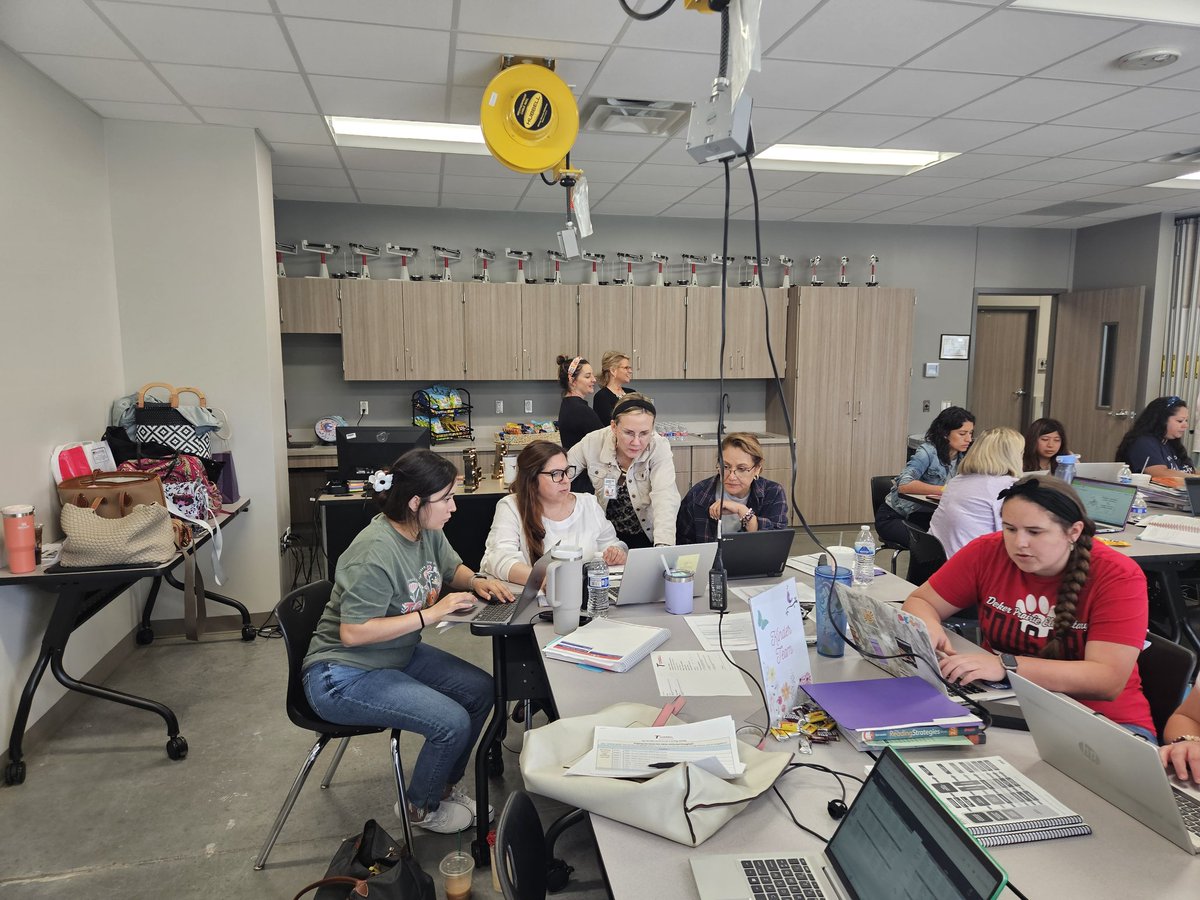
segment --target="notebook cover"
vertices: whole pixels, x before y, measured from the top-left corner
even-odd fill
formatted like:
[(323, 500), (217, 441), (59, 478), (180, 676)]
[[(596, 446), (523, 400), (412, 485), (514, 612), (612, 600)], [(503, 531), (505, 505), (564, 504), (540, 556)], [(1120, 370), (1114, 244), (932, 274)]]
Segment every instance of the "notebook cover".
[(979, 718), (964, 712), (963, 708), (917, 676), (854, 681), (805, 684), (804, 689), (820, 707), (830, 714), (840, 726), (858, 731), (926, 725), (949, 725), (980, 724)]

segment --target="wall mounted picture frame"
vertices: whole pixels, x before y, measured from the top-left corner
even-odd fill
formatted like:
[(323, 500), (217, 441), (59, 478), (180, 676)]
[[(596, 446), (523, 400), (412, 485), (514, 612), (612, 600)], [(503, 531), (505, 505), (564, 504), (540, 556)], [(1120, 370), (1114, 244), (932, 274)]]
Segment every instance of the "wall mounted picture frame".
[(969, 356), (970, 334), (941, 334), (940, 353), (940, 359), (947, 360), (967, 360)]

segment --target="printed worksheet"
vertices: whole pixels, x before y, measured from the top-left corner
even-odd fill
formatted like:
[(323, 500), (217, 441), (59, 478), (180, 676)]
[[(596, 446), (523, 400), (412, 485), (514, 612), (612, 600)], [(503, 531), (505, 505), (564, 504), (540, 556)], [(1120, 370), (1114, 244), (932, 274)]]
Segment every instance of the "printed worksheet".
[(688, 697), (711, 696), (749, 696), (751, 692), (742, 672), (729, 663), (721, 652), (694, 651), (657, 651), (650, 656), (660, 696), (671, 698), (678, 696)]

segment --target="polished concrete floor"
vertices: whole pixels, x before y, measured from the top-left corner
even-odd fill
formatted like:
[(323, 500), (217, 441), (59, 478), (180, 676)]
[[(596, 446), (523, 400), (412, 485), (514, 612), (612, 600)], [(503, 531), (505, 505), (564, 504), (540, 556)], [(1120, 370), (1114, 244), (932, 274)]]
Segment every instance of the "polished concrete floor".
[[(387, 737), (383, 735), (353, 739), (329, 791), (318, 788), (326, 760), (319, 760), (264, 870), (255, 872), (252, 864), (313, 738), (290, 723), (284, 711), (285, 653), (281, 640), (241, 641), (236, 635), (214, 635), (197, 644), (166, 638), (136, 649), (107, 682), (110, 687), (156, 698), (174, 709), (190, 748), (187, 760), (171, 762), (165, 754), (166, 731), (157, 715), (86, 698), (70, 722), (43, 743), (27, 748), (28, 776), (23, 786), (0, 788), (0, 897), (10, 900), (37, 898), (137, 898), (292, 897), (300, 888), (322, 876), (339, 843), (373, 816), (397, 837), (402, 833), (394, 814)], [(577, 869), (561, 897), (607, 898), (587, 824), (565, 832), (556, 852)], [(490, 670), (490, 643), (455, 627), (432, 637), (436, 644)], [(459, 845), (459, 838), (416, 832), (416, 854), (426, 871), (435, 874), (441, 857)], [(504, 777), (491, 780), (494, 799), (521, 785), (516, 756), (523, 732), (520, 726), (509, 726)], [(475, 897), (493, 896), (489, 871), (478, 870), (475, 881)], [(543, 823), (549, 823), (566, 809), (538, 798)], [(406, 735), (401, 754), (411, 766), (420, 738)], [(810, 552), (809, 540), (797, 538), (795, 552)], [(838, 531), (820, 533), (827, 542), (838, 542)], [(848, 528), (839, 540), (850, 543), (857, 530)]]

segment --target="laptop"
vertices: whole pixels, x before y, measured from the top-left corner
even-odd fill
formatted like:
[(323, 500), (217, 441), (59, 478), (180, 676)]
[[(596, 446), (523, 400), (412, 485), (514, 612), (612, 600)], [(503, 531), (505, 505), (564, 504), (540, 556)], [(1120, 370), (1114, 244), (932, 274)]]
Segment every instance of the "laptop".
[(1125, 463), (1119, 462), (1078, 462), (1075, 467), (1075, 477), (1118, 484), (1120, 471), (1125, 467)]
[(1189, 504), (1188, 512), (1193, 516), (1200, 516), (1200, 476), (1186, 475), (1184, 477), (1186, 491)]
[(822, 853), (799, 855), (783, 852), (773, 856), (692, 854), (690, 861), (700, 900), (761, 900), (766, 897), (791, 898), (875, 898), (913, 896), (935, 900), (983, 900), (1000, 896), (1008, 877), (993, 859), (955, 820), (894, 750), (886, 747)]
[(795, 529), (785, 528), (747, 532), (739, 532), (723, 537), (721, 541), (721, 555), (727, 578), (731, 580), (753, 578), (779, 577), (782, 573), (790, 552), (795, 533)]
[(1200, 854), (1200, 793), (1175, 787), (1163, 768), (1157, 747), (1097, 713), (1061, 695), (1049, 691), (1013, 673), (1010, 677), (1040, 757), (1055, 768), (1189, 853)]
[[(893, 657), (897, 654), (911, 653), (921, 659), (917, 660), (906, 657), (882, 659), (864, 656), (872, 664), (896, 677), (918, 676), (956, 702), (966, 702), (950, 692), (940, 678), (937, 656), (924, 620), (902, 610), (898, 604), (882, 601), (868, 594), (866, 589), (839, 584), (836, 591), (847, 614), (848, 623), (857, 642), (872, 653)], [(989, 702), (1013, 698), (1013, 690), (1002, 682), (972, 682), (959, 687), (976, 702)]]
[(694, 572), (693, 597), (699, 597), (706, 592), (709, 573), (713, 565), (717, 544), (710, 542), (701, 544), (631, 549), (628, 553), (626, 563), (620, 572), (619, 585), (612, 585), (614, 572), (610, 569), (610, 602), (616, 605), (627, 605), (665, 601), (664, 563), (671, 568), (680, 568)]
[(1124, 530), (1137, 490), (1134, 485), (1123, 485), (1085, 478), (1076, 477), (1072, 482), (1072, 486), (1083, 502), (1085, 511), (1096, 526), (1096, 533), (1101, 534), (1120, 532)]
[(492, 603), (479, 598), (473, 607), (448, 615), (444, 621), (452, 623), (471, 623), (505, 625), (511, 624), (533, 601), (535, 605), (551, 559), (551, 553), (557, 543), (545, 549), (543, 554), (534, 564), (527, 580), (517, 599), (510, 603)]

